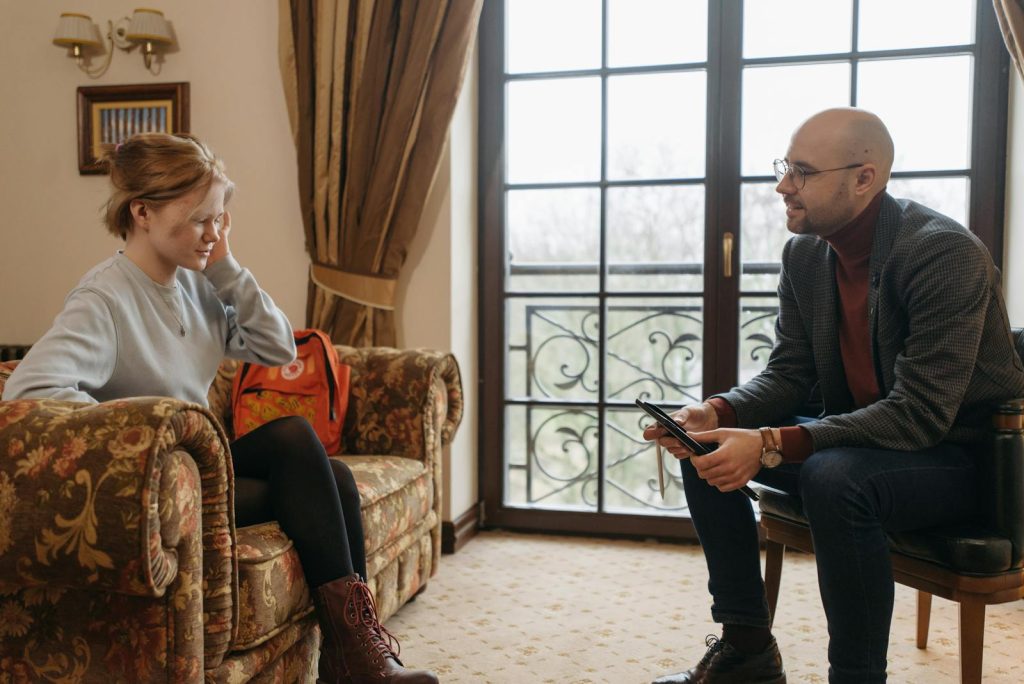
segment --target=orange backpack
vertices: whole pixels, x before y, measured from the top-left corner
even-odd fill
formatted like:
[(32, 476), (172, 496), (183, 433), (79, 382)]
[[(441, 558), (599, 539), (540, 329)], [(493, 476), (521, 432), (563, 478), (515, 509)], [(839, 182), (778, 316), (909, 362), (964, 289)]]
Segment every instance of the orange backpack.
[(325, 332), (314, 329), (305, 329), (294, 332), (297, 355), (294, 361), (282, 367), (269, 367), (249, 362), (243, 363), (235, 376), (232, 391), (232, 412), (235, 436), (237, 438), (270, 421), (283, 416), (301, 416), (307, 418), (329, 454), (340, 453), (342, 429), (347, 411), (350, 367), (340, 362), (336, 350)]

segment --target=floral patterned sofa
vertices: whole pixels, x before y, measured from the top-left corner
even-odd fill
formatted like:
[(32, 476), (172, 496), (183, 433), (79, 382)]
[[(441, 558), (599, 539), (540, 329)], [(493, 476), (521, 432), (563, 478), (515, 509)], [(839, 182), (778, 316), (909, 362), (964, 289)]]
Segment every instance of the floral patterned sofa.
[[(296, 552), (275, 522), (236, 529), (233, 520), (233, 482), (226, 455), (232, 427), (226, 410), (235, 363), (226, 361), (210, 391), (210, 409), (166, 398), (135, 398), (92, 406), (56, 401), (0, 401), (0, 682), (315, 682), (319, 632)], [(342, 360), (353, 368), (342, 458), (353, 469), (362, 498), (369, 580), (382, 621), (422, 589), (440, 561), (441, 447), (450, 441), (462, 417), (460, 374), (453, 356), (432, 351), (337, 347)], [(14, 366), (0, 362), (0, 389)]]

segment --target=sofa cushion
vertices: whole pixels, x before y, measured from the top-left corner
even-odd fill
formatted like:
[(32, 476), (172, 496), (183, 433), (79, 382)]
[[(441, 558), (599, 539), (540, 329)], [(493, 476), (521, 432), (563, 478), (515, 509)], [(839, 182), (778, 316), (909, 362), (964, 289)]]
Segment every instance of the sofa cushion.
[(316, 681), (319, 648), (321, 637), (314, 614), (285, 628), (257, 648), (242, 651), (238, 650), (231, 652), (218, 667), (204, 671), (202, 681), (206, 684), (238, 684), (244, 682), (248, 684), (310, 682)]
[(434, 499), (434, 486), (432, 474), (426, 469), (421, 461), (397, 456), (333, 456), (347, 464), (353, 473), (360, 495), (367, 557), (401, 536), (421, 522), (431, 511)]
[(292, 541), (285, 536), (277, 522), (269, 522), (237, 529), (239, 581), (239, 628), (232, 650), (245, 650), (264, 643), (311, 613), (313, 608), (299, 558)]

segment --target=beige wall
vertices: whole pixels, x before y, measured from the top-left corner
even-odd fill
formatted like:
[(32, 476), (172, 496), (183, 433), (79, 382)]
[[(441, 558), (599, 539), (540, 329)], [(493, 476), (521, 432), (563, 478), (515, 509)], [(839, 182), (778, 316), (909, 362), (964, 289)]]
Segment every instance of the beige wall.
[[(179, 0), (156, 5), (174, 25), (179, 50), (167, 56), (159, 77), (145, 72), (140, 55), (116, 50), (110, 70), (99, 80), (89, 80), (51, 40), (61, 10), (86, 13), (105, 30), (106, 21), (128, 14), (136, 5), (108, 0), (75, 0), (69, 3), (0, 0), (0, 236), (3, 246), (0, 289), (0, 344), (32, 343), (46, 330), (61, 307), (65, 294), (90, 267), (119, 249), (122, 242), (104, 233), (98, 212), (107, 195), (107, 176), (79, 176), (77, 169), (75, 90), (77, 86), (188, 81), (191, 88), (191, 130), (208, 142), (226, 161), (229, 174), (239, 187), (232, 203), (232, 250), (298, 327), (304, 323), (307, 261), (296, 191), (296, 164), (277, 62), (277, 2)], [(475, 296), (475, 90), (471, 85), (461, 103), (450, 146), (440, 170), (400, 287), (403, 304), (398, 322), (399, 344), (454, 350), (459, 358), (467, 391), (467, 415), (447, 458), (449, 481), (444, 484), (445, 520), (462, 513), (476, 501)]]
[(463, 378), (465, 417), (453, 443), (446, 451), (444, 469), (450, 476), (450, 487), (443, 492), (445, 520), (453, 520), (474, 506), (477, 500), (477, 293), (477, 256), (476, 169), (477, 141), (476, 106), (478, 77), (475, 54), (455, 113), (443, 158), (416, 235), (410, 247), (406, 265), (399, 282), (397, 306), (401, 314), (399, 322), (399, 345), (405, 347), (426, 347), (450, 349), (459, 361)]
[(51, 40), (61, 10), (87, 13), (105, 30), (106, 21), (130, 13), (135, 5), (107, 0), (75, 0), (70, 4), (0, 0), (0, 181), (3, 210), (0, 221), (5, 256), (0, 273), (0, 292), (24, 295), (0, 297), (0, 343), (31, 343), (47, 329), (68, 291), (85, 271), (121, 246), (121, 241), (107, 235), (99, 222), (99, 209), (107, 195), (107, 176), (80, 176), (77, 171), (76, 98), (77, 86), (188, 81), (191, 88), (191, 128), (226, 160), (228, 171), (238, 187), (232, 206), (233, 218), (232, 249), (294, 322), (302, 322), (305, 304), (304, 274), (307, 270), (297, 197), (295, 161), (277, 63), (277, 3), (234, 0), (173, 2), (163, 6), (177, 33), (179, 51), (168, 55), (159, 76), (148, 74), (137, 51), (129, 54), (116, 49), (110, 70), (98, 80), (89, 80)]

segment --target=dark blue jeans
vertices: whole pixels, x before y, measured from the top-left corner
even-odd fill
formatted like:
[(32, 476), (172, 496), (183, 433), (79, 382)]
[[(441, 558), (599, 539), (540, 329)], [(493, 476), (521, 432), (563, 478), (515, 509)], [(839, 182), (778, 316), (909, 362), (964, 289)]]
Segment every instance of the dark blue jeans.
[[(895, 590), (885, 532), (914, 529), (971, 519), (976, 516), (975, 463), (963, 447), (945, 444), (913, 452), (860, 448), (835, 448), (818, 451), (802, 464), (783, 464), (774, 469), (762, 469), (753, 480), (800, 497), (811, 528), (821, 596), (829, 631), (829, 682), (885, 682), (886, 656)], [(741, 492), (722, 493), (699, 478), (690, 461), (681, 461), (687, 503), (708, 564), (713, 619), (720, 623), (768, 627), (770, 619), (761, 571), (758, 535), (752, 504)]]

